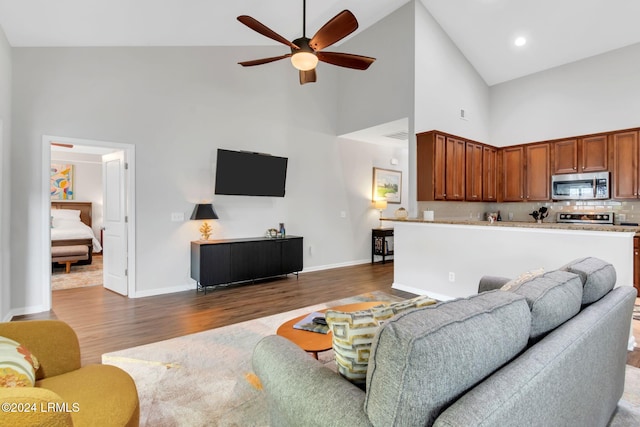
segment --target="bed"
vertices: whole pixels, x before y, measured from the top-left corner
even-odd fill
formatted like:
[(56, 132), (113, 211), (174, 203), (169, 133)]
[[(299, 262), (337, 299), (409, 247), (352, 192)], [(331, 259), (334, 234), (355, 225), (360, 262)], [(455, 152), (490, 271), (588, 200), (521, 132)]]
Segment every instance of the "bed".
[(51, 201), (51, 246), (65, 246), (86, 245), (89, 249), (89, 258), (82, 263), (91, 264), (92, 260), (92, 252), (102, 252), (101, 242), (96, 238), (91, 227), (92, 223), (92, 202), (61, 201)]

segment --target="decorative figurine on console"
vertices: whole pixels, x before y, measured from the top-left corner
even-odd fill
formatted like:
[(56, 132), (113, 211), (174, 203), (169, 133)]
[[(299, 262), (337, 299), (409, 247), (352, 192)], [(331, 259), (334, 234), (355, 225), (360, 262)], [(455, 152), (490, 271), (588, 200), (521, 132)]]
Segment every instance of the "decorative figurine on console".
[(548, 211), (547, 207), (541, 207), (540, 209), (529, 214), (531, 216), (539, 223), (542, 223), (542, 220), (548, 216)]
[(210, 226), (208, 222), (204, 222), (200, 228), (199, 229), (200, 232), (202, 236), (202, 240), (209, 240), (210, 237), (212, 232), (212, 227)]

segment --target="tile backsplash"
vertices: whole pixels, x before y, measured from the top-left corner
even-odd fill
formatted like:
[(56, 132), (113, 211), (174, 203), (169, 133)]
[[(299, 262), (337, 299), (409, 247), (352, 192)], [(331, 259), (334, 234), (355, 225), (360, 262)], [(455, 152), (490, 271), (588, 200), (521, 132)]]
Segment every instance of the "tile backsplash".
[(486, 213), (500, 211), (503, 221), (532, 222), (533, 218), (529, 214), (543, 206), (549, 208), (549, 217), (544, 220), (548, 222), (555, 222), (557, 212), (591, 212), (610, 211), (614, 212), (615, 223), (632, 222), (640, 223), (640, 201), (623, 201), (608, 200), (604, 201), (574, 201), (552, 202), (527, 202), (503, 203), (455, 202), (448, 201), (426, 202), (418, 202), (418, 211), (411, 216), (422, 218), (422, 211), (433, 210), (435, 219), (472, 220), (486, 220)]

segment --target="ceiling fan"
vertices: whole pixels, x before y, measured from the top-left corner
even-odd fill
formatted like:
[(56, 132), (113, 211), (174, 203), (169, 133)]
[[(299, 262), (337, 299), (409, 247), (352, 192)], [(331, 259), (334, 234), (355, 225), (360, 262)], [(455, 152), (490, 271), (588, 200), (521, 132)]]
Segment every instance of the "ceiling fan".
[(290, 47), (292, 52), (284, 55), (242, 62), (238, 63), (245, 67), (265, 64), (287, 58), (291, 58), (292, 65), (299, 70), (300, 85), (316, 81), (316, 66), (319, 61), (352, 69), (365, 70), (374, 62), (375, 58), (346, 53), (332, 52), (326, 52), (321, 50), (334, 44), (353, 32), (358, 28), (358, 23), (354, 15), (349, 10), (344, 10), (330, 20), (310, 39), (306, 37), (306, 0), (303, 0), (303, 37), (290, 41), (286, 39), (255, 19), (243, 14), (236, 19), (256, 32)]

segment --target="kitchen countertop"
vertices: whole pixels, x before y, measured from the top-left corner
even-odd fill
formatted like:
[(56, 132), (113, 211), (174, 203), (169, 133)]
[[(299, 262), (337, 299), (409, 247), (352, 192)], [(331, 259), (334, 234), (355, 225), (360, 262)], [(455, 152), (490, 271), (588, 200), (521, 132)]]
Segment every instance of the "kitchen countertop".
[(444, 219), (439, 219), (432, 221), (428, 221), (418, 218), (396, 219), (398, 218), (382, 218), (383, 221), (421, 223), (434, 224), (469, 225), (493, 227), (539, 228), (546, 229), (573, 230), (599, 231), (614, 232), (634, 232), (640, 234), (640, 226), (634, 226), (608, 225), (596, 224), (584, 224), (562, 223), (544, 222), (540, 223), (530, 222), (499, 221), (492, 223), (488, 221), (468, 220)]

